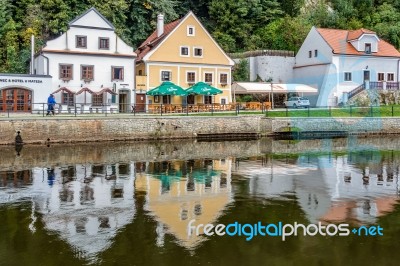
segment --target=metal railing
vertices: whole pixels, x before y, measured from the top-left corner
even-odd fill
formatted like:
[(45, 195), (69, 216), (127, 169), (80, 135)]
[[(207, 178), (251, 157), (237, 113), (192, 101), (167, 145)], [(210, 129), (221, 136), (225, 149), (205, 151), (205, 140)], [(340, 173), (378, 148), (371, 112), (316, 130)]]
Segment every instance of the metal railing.
[(207, 114), (207, 113), (212, 115), (217, 114), (229, 114), (238, 115), (241, 113), (259, 113), (263, 114), (266, 110), (272, 108), (270, 103), (258, 103), (232, 103), (226, 104), (214, 103), (182, 104), (133, 104), (131, 107), (131, 111), (134, 115), (139, 114), (166, 115), (196, 115)]
[(360, 106), (330, 107), (319, 107), (291, 108), (277, 108), (274, 110), (266, 110), (266, 117), (400, 117), (400, 105), (383, 105), (381, 106), (368, 106), (364, 107)]
[(217, 103), (179, 104), (166, 104), (162, 103), (158, 104), (108, 104), (96, 105), (83, 103), (63, 104), (58, 103), (54, 105), (54, 112), (50, 111), (47, 103), (30, 103), (20, 104), (16, 109), (14, 105), (10, 105), (5, 108), (0, 108), (0, 115), (6, 113), (8, 117), (12, 116), (16, 117), (25, 114), (39, 115), (43, 117), (52, 116), (75, 116), (73, 117), (88, 115), (97, 116), (105, 116), (118, 114), (133, 115), (154, 115), (158, 116), (169, 115), (228, 115), (251, 114), (264, 114), (272, 105), (268, 102), (263, 103), (257, 102), (250, 102), (246, 103), (235, 103), (223, 104)]

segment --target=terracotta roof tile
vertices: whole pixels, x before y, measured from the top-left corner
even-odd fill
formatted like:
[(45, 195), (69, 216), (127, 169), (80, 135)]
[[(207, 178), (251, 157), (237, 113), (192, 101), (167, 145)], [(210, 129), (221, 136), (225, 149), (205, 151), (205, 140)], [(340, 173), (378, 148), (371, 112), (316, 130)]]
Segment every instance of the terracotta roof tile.
[(181, 21), (181, 18), (170, 23), (164, 25), (164, 30), (163, 34), (159, 37), (157, 37), (157, 29), (141, 44), (135, 52), (137, 55), (137, 61), (141, 61), (145, 55), (151, 51), (153, 49), (167, 36), (174, 30)]
[(348, 31), (347, 41), (348, 39), (348, 41), (355, 40), (362, 36), (362, 35), (366, 33), (369, 34), (376, 34), (376, 33), (367, 29), (365, 29), (361, 28), (361, 29), (350, 31)]
[[(317, 28), (317, 30), (324, 39), (332, 49), (334, 54), (359, 55), (366, 55), (364, 51), (357, 51), (354, 47), (348, 40), (355, 40), (350, 38), (355, 38), (355, 36), (360, 35), (356, 39), (360, 37), (364, 33), (375, 33), (366, 29), (362, 29), (355, 31), (341, 30), (335, 29), (331, 29)], [(398, 57), (400, 57), (400, 52), (392, 45), (383, 40), (379, 40), (378, 45), (378, 52), (373, 53), (367, 56), (369, 56)]]

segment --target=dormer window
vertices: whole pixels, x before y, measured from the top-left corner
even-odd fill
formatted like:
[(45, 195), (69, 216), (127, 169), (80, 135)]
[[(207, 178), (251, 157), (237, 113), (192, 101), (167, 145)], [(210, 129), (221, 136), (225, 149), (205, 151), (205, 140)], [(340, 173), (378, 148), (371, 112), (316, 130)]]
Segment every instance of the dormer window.
[(371, 54), (371, 43), (365, 43), (365, 53), (367, 54)]

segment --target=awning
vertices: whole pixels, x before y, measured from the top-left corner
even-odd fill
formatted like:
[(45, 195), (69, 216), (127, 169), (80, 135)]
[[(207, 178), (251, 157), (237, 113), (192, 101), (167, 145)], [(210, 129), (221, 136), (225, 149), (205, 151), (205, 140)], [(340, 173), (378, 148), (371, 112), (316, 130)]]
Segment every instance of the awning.
[(310, 86), (303, 84), (280, 84), (276, 83), (246, 82), (236, 82), (232, 84), (232, 92), (235, 94), (254, 94), (277, 93), (290, 93), (292, 92), (297, 93), (318, 94), (318, 90)]
[(78, 95), (85, 92), (89, 92), (91, 94), (95, 93), (94, 92), (88, 88), (86, 87), (84, 88), (83, 88), (77, 92), (76, 91), (76, 95)]
[(117, 95), (118, 94), (111, 89), (109, 88), (105, 88), (103, 89), (98, 92), (93, 92), (94, 94), (99, 95), (105, 93), (109, 93), (113, 95)]
[(70, 90), (71, 89), (69, 89), (65, 87), (62, 87), (58, 89), (55, 91), (51, 93), (54, 94), (55, 94), (59, 92), (66, 92), (71, 94), (75, 94), (75, 92)]

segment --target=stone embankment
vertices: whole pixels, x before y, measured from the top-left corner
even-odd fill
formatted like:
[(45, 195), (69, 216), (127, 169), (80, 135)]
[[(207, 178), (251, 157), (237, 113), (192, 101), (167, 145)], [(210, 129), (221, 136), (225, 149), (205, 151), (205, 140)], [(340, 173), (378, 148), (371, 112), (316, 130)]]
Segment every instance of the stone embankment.
[(140, 140), (181, 139), (193, 139), (203, 136), (229, 137), (262, 136), (290, 127), (306, 131), (346, 131), (350, 134), (400, 134), (400, 118), (269, 118), (259, 116), (240, 116), (236, 117), (150, 117), (91, 119), (52, 119), (6, 120), (0, 121), (0, 144), (14, 144), (18, 130), (24, 143), (61, 143), (105, 141)]

